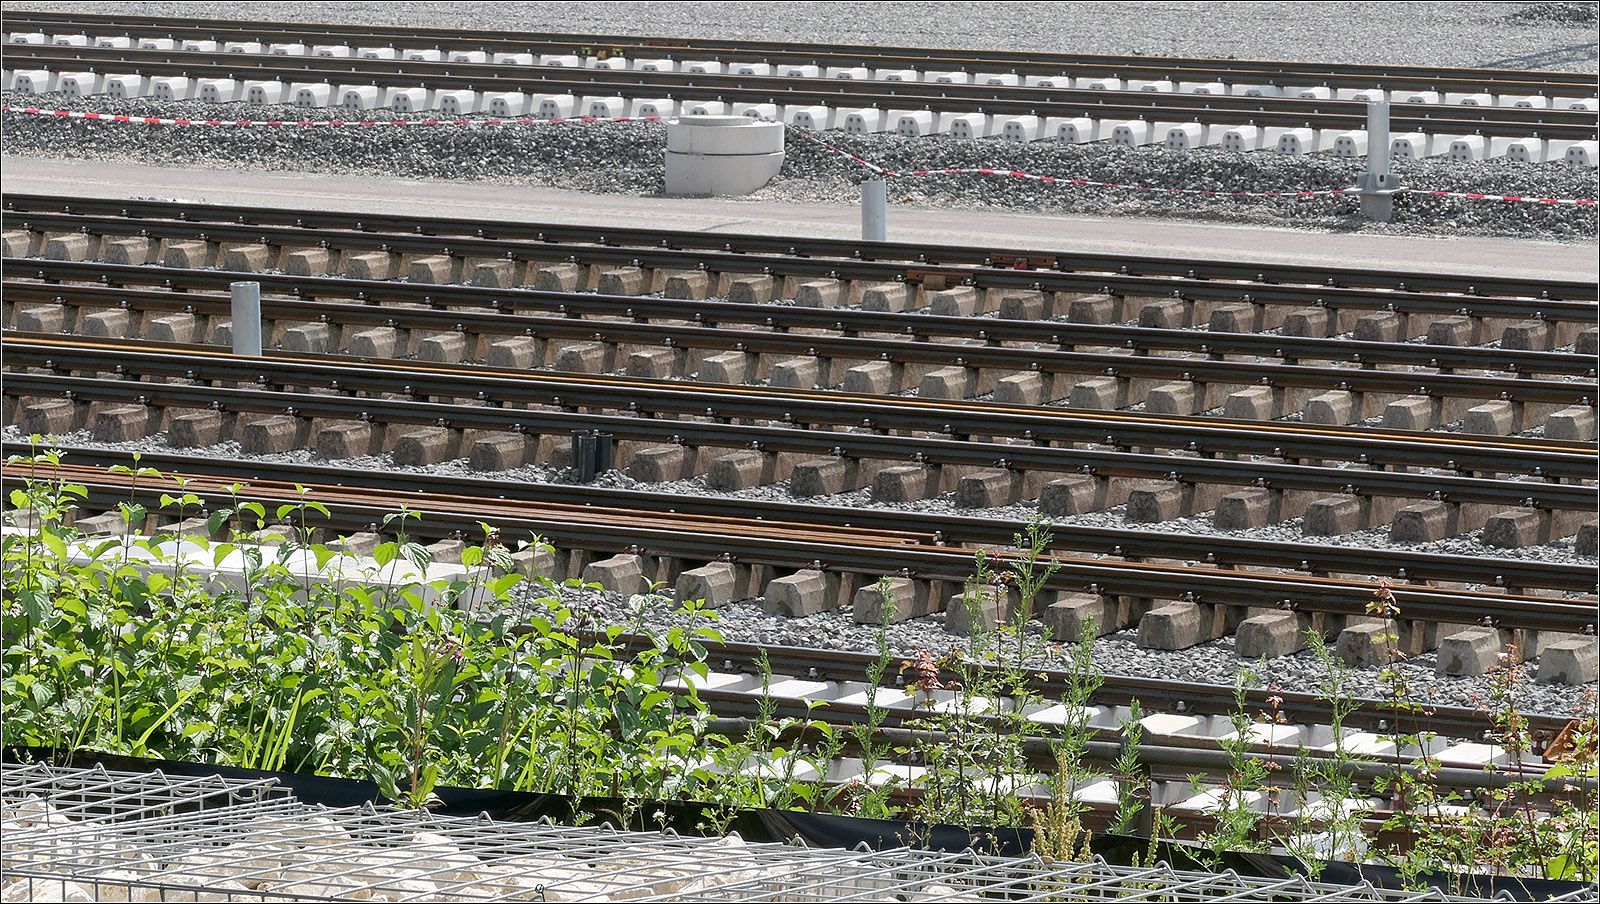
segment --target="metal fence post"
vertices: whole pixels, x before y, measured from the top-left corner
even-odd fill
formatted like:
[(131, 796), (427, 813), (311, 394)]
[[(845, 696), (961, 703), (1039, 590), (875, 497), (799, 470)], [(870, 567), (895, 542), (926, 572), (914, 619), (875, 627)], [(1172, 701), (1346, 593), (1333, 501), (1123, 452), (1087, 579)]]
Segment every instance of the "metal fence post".
[(862, 240), (882, 242), (886, 241), (886, 183), (882, 180), (869, 180), (861, 183)]
[(1367, 167), (1359, 182), (1362, 213), (1365, 218), (1378, 222), (1389, 222), (1392, 217), (1394, 195), (1400, 191), (1399, 177), (1390, 171), (1391, 161), (1390, 111), (1388, 101), (1373, 101), (1368, 104), (1368, 134)]
[(233, 353), (240, 355), (262, 356), (262, 330), (260, 284), (253, 281), (239, 281), (230, 284), (231, 307), (231, 336)]

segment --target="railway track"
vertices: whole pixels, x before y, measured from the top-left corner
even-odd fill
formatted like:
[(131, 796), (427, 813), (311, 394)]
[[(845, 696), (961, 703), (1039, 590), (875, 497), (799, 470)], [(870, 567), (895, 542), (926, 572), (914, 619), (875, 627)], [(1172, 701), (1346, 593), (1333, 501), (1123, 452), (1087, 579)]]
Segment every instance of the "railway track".
[[(1062, 118), (1122, 119), (1354, 131), (1367, 128), (1366, 102), (1292, 97), (1250, 97), (912, 82), (826, 81), (752, 75), (561, 68), (542, 71), (492, 64), (261, 55), (250, 57), (203, 52), (12, 44), (8, 54), (9, 65), (55, 71), (136, 72), (147, 77), (277, 81), (286, 83), (369, 84), (392, 90), (418, 86), (432, 90), (677, 100), (681, 104), (730, 103), (914, 110), (937, 106), (940, 111)], [(1396, 105), (1390, 119), (1396, 131), (1460, 135), (1483, 134), (1576, 141), (1593, 140), (1596, 134), (1592, 111), (1483, 106)]]
[[(26, 223), (30, 215), (56, 213), (236, 225), (287, 226), (331, 232), (370, 232), (550, 243), (559, 246), (592, 245), (649, 250), (711, 251), (766, 258), (825, 258), (901, 264), (916, 272), (928, 268), (1021, 269), (1039, 276), (1066, 274), (1175, 278), (1178, 291), (1197, 289), (1202, 282), (1254, 284), (1257, 291), (1274, 285), (1385, 290), (1404, 293), (1472, 296), (1471, 304), (1500, 298), (1592, 302), (1598, 298), (1594, 284), (1580, 280), (1543, 280), (1487, 274), (1459, 275), (1429, 271), (1293, 265), (1257, 262), (1034, 249), (945, 246), (846, 239), (807, 238), (508, 221), (243, 206), (187, 201), (135, 200), (6, 193), (2, 208)], [(1132, 288), (1149, 288), (1150, 282), (1127, 284)]]

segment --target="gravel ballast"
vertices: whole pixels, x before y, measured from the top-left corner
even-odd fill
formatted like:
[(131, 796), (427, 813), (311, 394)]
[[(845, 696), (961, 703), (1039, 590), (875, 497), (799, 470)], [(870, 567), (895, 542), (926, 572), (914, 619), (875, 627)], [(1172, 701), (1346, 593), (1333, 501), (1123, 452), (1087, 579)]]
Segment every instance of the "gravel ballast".
[[(532, 185), (592, 193), (658, 197), (664, 191), (664, 125), (658, 122), (567, 123), (476, 127), (442, 126), (261, 127), (135, 125), (7, 113), (0, 120), (5, 155), (148, 163), (206, 169), (245, 169)], [(784, 168), (772, 183), (744, 199), (750, 202), (857, 203), (860, 182), (877, 174), (840, 152), (856, 155), (892, 172), (955, 168), (985, 168), (1124, 185), (1229, 192), (1330, 192), (1354, 186), (1365, 161), (1320, 155), (1234, 154), (1208, 148), (1184, 153), (1148, 148), (952, 139), (942, 136), (906, 138), (890, 134), (847, 136), (840, 132), (804, 133), (790, 129)], [(1408, 194), (1397, 199), (1391, 224), (1365, 223), (1356, 196), (1324, 194), (1306, 197), (1230, 198), (1044, 183), (1010, 176), (967, 174), (889, 177), (891, 204), (925, 208), (1019, 210), (1048, 215), (1137, 216), (1307, 228), (1456, 236), (1468, 234), (1562, 240), (1592, 239), (1600, 219), (1594, 206), (1503, 202)], [(1560, 163), (1526, 165), (1497, 160), (1459, 165), (1436, 159), (1396, 160), (1393, 168), (1407, 186), (1420, 189), (1528, 197), (1594, 199), (1596, 171), (1570, 169)], [(3, 92), (5, 105), (182, 119), (323, 120), (349, 118), (343, 111), (193, 102), (164, 103)], [(383, 110), (381, 118), (428, 119), (434, 114), (399, 116)]]

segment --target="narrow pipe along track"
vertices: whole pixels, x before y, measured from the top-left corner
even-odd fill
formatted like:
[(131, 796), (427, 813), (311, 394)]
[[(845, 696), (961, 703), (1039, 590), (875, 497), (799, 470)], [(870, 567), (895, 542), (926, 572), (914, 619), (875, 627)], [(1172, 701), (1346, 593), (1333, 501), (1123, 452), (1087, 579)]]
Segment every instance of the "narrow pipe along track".
[[(700, 101), (916, 109), (936, 103), (943, 112), (972, 112), (1018, 116), (1144, 119), (1222, 125), (1249, 124), (1293, 128), (1360, 130), (1367, 127), (1366, 102), (1292, 97), (1254, 97), (934, 83), (804, 79), (769, 76), (515, 66), (484, 63), (413, 61), (87, 47), (10, 44), (7, 65), (58, 71), (136, 71), (144, 76), (234, 80), (244, 78), (289, 82), (374, 84), (387, 88), (426, 87), (430, 89), (635, 98), (687, 98)], [(1398, 132), (1462, 135), (1481, 134), (1577, 141), (1596, 138), (1592, 111), (1486, 106), (1395, 104), (1390, 124)]]
[[(264, 315), (268, 320), (327, 322), (342, 326), (387, 326), (410, 331), (441, 332), (590, 339), (596, 331), (618, 343), (638, 345), (654, 330), (654, 342), (683, 347), (762, 353), (818, 348), (818, 355), (833, 356), (860, 341), (873, 359), (953, 365), (958, 357), (974, 366), (1018, 369), (1011, 352), (1026, 352), (1046, 370), (1055, 354), (1081, 348), (1129, 350), (1111, 362), (1119, 369), (1227, 362), (1229, 356), (1332, 363), (1342, 367), (1308, 369), (1341, 375), (1352, 391), (1392, 389), (1395, 373), (1378, 367), (1500, 373), (1517, 382), (1487, 377), (1451, 381), (1453, 395), (1583, 404), (1584, 395), (1539, 381), (1541, 376), (1595, 377), (1592, 355), (1495, 347), (1420, 344), (1110, 325), (1032, 321), (698, 300), (689, 323), (681, 299), (367, 280), (6, 257), (5, 305), (61, 305), (71, 308), (124, 308), (146, 317), (178, 312), (214, 318), (228, 311), (230, 284), (250, 280), (262, 286)], [(1296, 371), (1256, 361), (1274, 385), (1325, 385), (1320, 383), (1296, 384)], [(1188, 352), (1203, 358), (1158, 360), (1169, 352)], [(906, 339), (858, 339), (870, 334), (902, 336)], [(949, 349), (950, 340), (985, 343)]]
[[(16, 334), (7, 344), (7, 396), (58, 397), (68, 391), (81, 400), (137, 400), (158, 407), (267, 412), (293, 408), (300, 416), (509, 429), (532, 433), (602, 427), (623, 437), (809, 452), (850, 457), (989, 464), (1001, 459), (1018, 468), (1169, 474), (1275, 486), (1484, 502), (1587, 511), (1594, 508), (1593, 444), (1527, 438), (1418, 433), (1273, 422), (1242, 424), (1224, 419), (1157, 417), (1132, 413), (1007, 406), (977, 402), (871, 397), (844, 393), (496, 370), (491, 368), (345, 361), (319, 356), (240, 357), (203, 346)], [(1229, 460), (1230, 455), (1360, 463), (1359, 469)], [(1185, 451), (1181, 456), (1082, 449), (1085, 444), (1116, 449), (1153, 448)], [(1464, 476), (1477, 473), (1527, 475), (1527, 481)], [(396, 390), (402, 398), (459, 400), (470, 404), (389, 400)], [(1437, 469), (1445, 474), (1376, 470), (1384, 467)], [(69, 374), (115, 373), (111, 381)], [(17, 372), (19, 368), (41, 369), (49, 374)]]
[(991, 69), (1014, 73), (1096, 75), (1179, 81), (1257, 81), (1269, 84), (1310, 84), (1362, 88), (1373, 87), (1530, 94), (1593, 91), (1593, 79), (1584, 73), (1355, 64), (1254, 61), (1204, 58), (1132, 58), (1098, 55), (883, 46), (846, 47), (788, 40), (767, 42), (729, 39), (545, 33), (510, 33), (505, 31), (211, 19), (8, 10), (6, 24), (11, 33), (34, 31), (60, 35), (88, 32), (144, 38), (204, 39), (222, 42), (340, 44), (535, 53), (540, 55), (613, 56), (672, 58), (756, 59), (765, 62), (811, 62), (834, 66), (869, 66), (876, 69), (925, 67)]
[(1257, 302), (1359, 307), (1407, 312), (1526, 318), (1594, 322), (1597, 292), (1592, 282), (1244, 262), (996, 248), (984, 249), (790, 237), (739, 236), (687, 231), (622, 229), (369, 213), (349, 213), (202, 203), (6, 194), (7, 230), (117, 235), (326, 248), (346, 244), (366, 250), (571, 262), (888, 281), (942, 280), (953, 285), (1234, 300), (1246, 295)]
[[(141, 478), (68, 463), (57, 467), (8, 461), (3, 472), (9, 480), (59, 476), (88, 489), (84, 508), (110, 509), (133, 498), (158, 511), (160, 494), (181, 488), (221, 506), (229, 499), (261, 502), (269, 508), (301, 499), (300, 486), (331, 511), (327, 528), (343, 536), (371, 530), (389, 514), (405, 509), (418, 515), (407, 531), (422, 537), (476, 536), (488, 522), (511, 541), (532, 532), (579, 562), (622, 553), (656, 560), (667, 577), (686, 563), (726, 563), (784, 573), (808, 570), (836, 576), (852, 588), (870, 585), (882, 574), (959, 588), (972, 571), (972, 551), (939, 545), (943, 538), (911, 531), (640, 510), (440, 492), (389, 490), (289, 481), (239, 480), (196, 473)], [(1271, 574), (1098, 559), (1058, 557), (1061, 567), (1045, 589), (1145, 602), (1175, 600), (1222, 607), (1282, 609), (1345, 618), (1365, 618), (1375, 589), (1373, 583), (1291, 574)], [(1594, 603), (1519, 595), (1396, 584), (1394, 598), (1407, 625), (1484, 623), (1504, 629), (1568, 634), (1594, 631)], [(544, 564), (561, 580), (582, 570), (556, 562)]]
[[(599, 509), (635, 510), (665, 515), (680, 513), (697, 517), (779, 522), (909, 533), (955, 549), (1005, 548), (1027, 523), (1004, 519), (631, 490), (619, 490), (580, 485), (515, 482), (487, 475), (468, 478), (360, 470), (329, 464), (228, 460), (205, 455), (144, 451), (140, 462), (161, 471), (223, 479), (263, 480), (286, 484), (298, 481), (380, 491), (403, 489), (494, 499), (512, 498), (538, 504), (564, 503)], [(1503, 559), (1340, 546), (1057, 524), (1051, 527), (1053, 551), (1084, 556), (1108, 556), (1133, 561), (1190, 562), (1218, 568), (1270, 568), (1315, 575), (1365, 579), (1384, 577), (1408, 583), (1477, 584), (1494, 587), (1585, 593), (1596, 592), (1596, 573), (1589, 567), (1510, 558)], [(127, 453), (54, 443), (71, 464), (102, 469), (127, 464)], [(26, 444), (5, 442), (4, 456), (28, 456), (32, 451)]]

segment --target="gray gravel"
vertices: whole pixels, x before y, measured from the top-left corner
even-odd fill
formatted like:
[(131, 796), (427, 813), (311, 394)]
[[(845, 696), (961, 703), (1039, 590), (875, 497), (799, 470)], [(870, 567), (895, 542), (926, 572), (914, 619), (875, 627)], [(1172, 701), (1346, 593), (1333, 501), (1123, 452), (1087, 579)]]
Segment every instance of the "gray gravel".
[[(259, 3), (211, 2), (203, 6), (171, 1), (139, 4), (140, 14), (228, 18), (516, 31), (699, 37), (767, 41), (793, 36), (795, 41), (1119, 55), (1177, 56), (1596, 72), (1594, 3), (1481, 2), (1355, 2), (1327, 3), (1188, 2), (1157, 4), (1127, 0), (1059, 2), (857, 2), (844, 9), (833, 3), (707, 2), (518, 2), (487, 4), (452, 2), (273, 4), (268, 12)], [(7, 0), (7, 10), (67, 10), (89, 13), (127, 13), (130, 4), (97, 0), (71, 3)]]
[[(7, 114), (0, 118), (5, 155), (152, 163), (204, 169), (247, 169), (524, 184), (602, 194), (658, 196), (665, 190), (662, 123), (580, 123), (482, 128), (437, 127), (265, 128), (141, 126)], [(1033, 213), (1154, 217), (1404, 234), (1496, 235), (1573, 241), (1593, 239), (1600, 219), (1595, 207), (1476, 201), (1411, 194), (1397, 199), (1392, 224), (1365, 223), (1354, 196), (1230, 199), (1049, 184), (1003, 176), (938, 175), (891, 178), (890, 203), (922, 208), (1017, 209)], [(851, 136), (829, 131), (827, 142), (895, 172), (950, 168), (995, 168), (1113, 183), (1189, 189), (1279, 192), (1335, 190), (1354, 185), (1364, 161), (1326, 156), (1285, 157), (1273, 153), (1231, 154), (1208, 148), (1184, 154), (1149, 148), (953, 140), (945, 137)], [(1496, 160), (1463, 166), (1432, 159), (1394, 163), (1405, 184), (1419, 188), (1526, 196), (1593, 199), (1596, 195), (1596, 172), (1571, 170), (1559, 163), (1520, 165)], [(791, 131), (785, 165), (775, 181), (746, 199), (753, 202), (855, 203), (871, 170)], [(160, 103), (3, 92), (4, 104), (172, 118), (324, 120), (347, 114), (239, 104)]]
[[(1296, 689), (1315, 688), (1326, 670), (1309, 651), (1275, 660), (1248, 662), (1235, 655), (1232, 637), (1177, 652), (1140, 649), (1135, 629), (1100, 638), (1095, 651), (1097, 664), (1110, 673), (1163, 678), (1187, 678), (1199, 683), (1232, 684), (1243, 667), (1257, 672), (1261, 683)], [(727, 639), (754, 643), (861, 651), (876, 650), (877, 629), (854, 623), (848, 608), (799, 619), (767, 616), (758, 599), (721, 608), (716, 626)], [(1394, 544), (1382, 529), (1314, 540), (1320, 544), (1525, 559), (1596, 567), (1600, 560), (1576, 553), (1570, 540), (1524, 549), (1507, 550), (1483, 546), (1478, 531), (1427, 544)], [(343, 461), (350, 469), (479, 476), (516, 484), (572, 484), (572, 474), (540, 465), (489, 475), (470, 470), (463, 459), (426, 467), (399, 467), (387, 454)], [(1435, 704), (1471, 706), (1489, 690), (1488, 679), (1436, 677), (1431, 652), (1399, 665), (1414, 691)], [(864, 490), (829, 497), (829, 504), (924, 513), (946, 513), (1025, 521), (1038, 512), (1030, 503), (981, 511), (957, 508), (950, 494), (904, 505), (879, 504)], [(781, 502), (795, 501), (784, 482), (726, 494), (709, 488), (703, 478), (642, 486), (619, 470), (599, 475), (595, 486), (623, 489), (639, 488), (691, 496), (720, 496)], [(886, 637), (897, 656), (908, 656), (917, 646), (939, 654), (966, 641), (945, 631), (943, 613), (888, 627)], [(630, 600), (614, 593), (589, 598), (596, 617), (627, 626), (638, 621), (642, 609), (648, 625), (677, 623), (670, 600), (643, 597)], [(1305, 542), (1298, 520), (1242, 531), (1218, 531), (1207, 513), (1144, 527), (1154, 531)], [(1578, 702), (1578, 689), (1523, 681), (1518, 684), (1517, 703), (1531, 711), (1565, 714)], [(133, 451), (164, 447), (164, 436), (120, 444), (96, 443), (87, 430), (58, 438), (66, 445)], [(1056, 520), (1062, 525), (1124, 527), (1122, 508)], [(1351, 694), (1370, 696), (1381, 692), (1377, 670), (1358, 670), (1350, 683)], [(258, 458), (263, 461), (305, 463), (319, 461), (308, 448)], [(225, 459), (245, 459), (237, 442), (229, 441), (198, 453)], [(1048, 650), (1033, 661), (1038, 665), (1062, 665), (1067, 660), (1064, 651)], [(7, 441), (26, 441), (15, 426), (6, 426), (2, 434)], [(1044, 641), (1039, 625), (1028, 628), (1035, 643)]]

